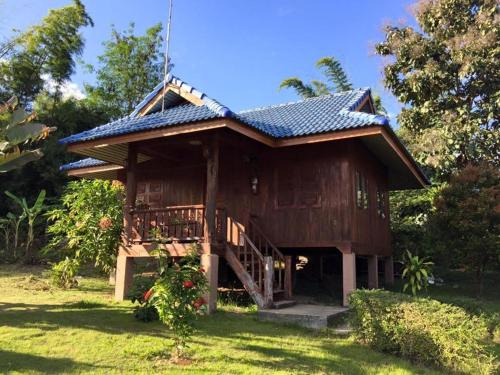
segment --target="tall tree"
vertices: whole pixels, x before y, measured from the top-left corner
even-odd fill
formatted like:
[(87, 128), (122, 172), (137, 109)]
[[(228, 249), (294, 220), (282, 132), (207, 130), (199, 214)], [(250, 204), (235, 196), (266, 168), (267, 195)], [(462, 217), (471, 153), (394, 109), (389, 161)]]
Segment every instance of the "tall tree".
[(452, 171), (463, 167), (470, 162), (475, 163), (486, 160), (500, 166), (500, 134), (498, 121), (500, 113), (500, 20), (497, 0), (420, 0), (413, 9), (419, 28), (387, 26), (385, 40), (376, 46), (377, 54), (391, 58), (384, 69), (385, 84), (405, 106), (398, 117), (402, 132), (421, 163), (434, 166), (440, 176), (446, 179)]
[(162, 26), (158, 24), (146, 30), (145, 35), (139, 36), (134, 35), (134, 25), (132, 22), (128, 30), (121, 32), (113, 28), (111, 39), (104, 42), (105, 50), (103, 55), (99, 56), (99, 64), (97, 68), (89, 65), (90, 70), (96, 72), (96, 85), (85, 85), (89, 101), (95, 103), (100, 107), (106, 108), (111, 117), (116, 118), (128, 115), (143, 98), (148, 93), (163, 79), (163, 57), (161, 52), (162, 40), (161, 34)]
[(50, 10), (48, 15), (40, 23), (17, 35), (0, 47), (1, 58), (0, 63), (0, 95), (4, 100), (13, 95), (17, 95), (23, 105), (31, 103), (36, 95), (42, 91), (46, 80), (51, 80), (55, 83), (56, 87), (64, 83), (74, 72), (76, 58), (83, 52), (84, 40), (80, 30), (83, 26), (94, 25), (80, 0), (73, 0), (73, 4), (57, 9)]
[(450, 179), (450, 183), (443, 189), (442, 193), (435, 198), (435, 211), (430, 219), (429, 227), (433, 237), (433, 246), (438, 249), (451, 265), (465, 268), (474, 271), (478, 287), (478, 296), (482, 293), (483, 276), (486, 270), (498, 270), (500, 258), (500, 170), (489, 163), (482, 163), (477, 166), (468, 165)]
[[(316, 67), (321, 70), (325, 77), (327, 82), (313, 80), (309, 83), (304, 83), (300, 78), (294, 77), (288, 78), (282, 81), (278, 89), (289, 88), (294, 89), (298, 95), (305, 99), (318, 96), (331, 94), (337, 92), (352, 90), (353, 86), (343, 68), (341, 64), (334, 56), (331, 57), (324, 57), (319, 59), (316, 64)], [(387, 113), (381, 102), (380, 96), (374, 94), (374, 105), (377, 113), (383, 114)]]

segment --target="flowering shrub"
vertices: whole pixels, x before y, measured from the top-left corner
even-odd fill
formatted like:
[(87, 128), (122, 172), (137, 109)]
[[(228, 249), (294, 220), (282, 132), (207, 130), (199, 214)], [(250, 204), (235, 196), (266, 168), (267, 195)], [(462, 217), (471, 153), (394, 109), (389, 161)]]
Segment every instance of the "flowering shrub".
[(194, 331), (194, 322), (199, 315), (205, 310), (206, 302), (202, 297), (207, 288), (207, 281), (203, 269), (199, 267), (199, 259), (197, 255), (196, 248), (194, 248), (189, 255), (182, 258), (177, 262), (169, 262), (164, 255), (160, 254), (160, 276), (151, 290), (144, 294), (144, 299), (151, 302), (157, 309), (160, 319), (173, 333), (174, 337), (174, 360), (181, 357), (189, 339)]
[(145, 322), (155, 321), (159, 319), (157, 311), (150, 298), (152, 294), (152, 287), (156, 281), (156, 277), (136, 276), (133, 281), (132, 287), (128, 295), (128, 297), (132, 303), (137, 303), (134, 309), (134, 317), (138, 320)]
[(75, 260), (76, 264), (92, 263), (101, 270), (107, 272), (114, 267), (122, 228), (122, 213), (123, 189), (120, 184), (99, 180), (80, 180), (71, 182), (67, 186), (61, 199), (61, 205), (49, 211), (46, 215), (50, 223), (47, 230), (52, 239), (45, 250), (46, 254), (50, 252)]

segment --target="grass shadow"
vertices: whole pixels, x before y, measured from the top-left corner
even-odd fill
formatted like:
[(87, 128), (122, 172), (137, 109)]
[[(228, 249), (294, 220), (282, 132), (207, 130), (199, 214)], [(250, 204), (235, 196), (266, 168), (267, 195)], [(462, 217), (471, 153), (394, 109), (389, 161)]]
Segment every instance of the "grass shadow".
[(98, 368), (103, 370), (109, 368), (101, 366), (97, 367), (92, 364), (73, 361), (72, 359), (66, 358), (44, 358), (46, 357), (31, 354), (21, 353), (0, 349), (0, 373), (22, 372), (67, 373), (76, 369), (80, 370), (94, 371), (98, 369)]

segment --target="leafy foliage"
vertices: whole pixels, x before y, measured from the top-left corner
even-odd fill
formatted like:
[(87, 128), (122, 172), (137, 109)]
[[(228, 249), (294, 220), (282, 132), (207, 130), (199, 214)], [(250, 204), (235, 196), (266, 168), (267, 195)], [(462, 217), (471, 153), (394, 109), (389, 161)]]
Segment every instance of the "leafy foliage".
[(200, 263), (196, 248), (193, 248), (190, 254), (181, 258), (178, 262), (170, 262), (167, 256), (160, 250), (158, 250), (160, 275), (153, 288), (151, 297), (145, 296), (146, 300), (151, 299), (158, 312), (160, 319), (174, 333), (174, 358), (177, 359), (182, 356), (189, 340), (194, 331), (193, 325), (196, 318), (203, 311), (205, 303), (203, 296), (207, 288), (207, 280), (205, 276), (204, 271), (199, 265)]
[(407, 280), (404, 285), (403, 292), (410, 288), (412, 295), (416, 296), (418, 292), (422, 290), (427, 288), (428, 282), (428, 277), (430, 276), (431, 266), (434, 264), (426, 259), (428, 258), (423, 258), (416, 255), (412, 255), (408, 250), (405, 258), (405, 264), (402, 275), (402, 278)]
[[(305, 99), (330, 94), (337, 92), (352, 90), (353, 86), (339, 61), (335, 57), (324, 57), (319, 59), (316, 64), (316, 67), (322, 71), (327, 80), (327, 83), (313, 79), (310, 84), (303, 82), (300, 78), (296, 77), (287, 78), (281, 82), (279, 89), (288, 88), (294, 89), (298, 95)], [(374, 95), (373, 100), (376, 112), (382, 114), (386, 114), (386, 110), (382, 105), (380, 96)]]
[(113, 118), (118, 118), (130, 114), (143, 97), (153, 89), (157, 84), (163, 80), (163, 65), (161, 49), (162, 41), (162, 25), (158, 24), (146, 30), (145, 36), (134, 36), (134, 24), (131, 24), (128, 30), (120, 32), (113, 28), (111, 39), (104, 43), (105, 50), (103, 55), (99, 56), (99, 65), (97, 69), (89, 65), (90, 70), (96, 72), (96, 86), (86, 85), (89, 101), (98, 107), (105, 108), (107, 113)]
[(385, 40), (375, 47), (379, 55), (391, 57), (384, 70), (386, 86), (405, 106), (398, 117), (398, 122), (410, 141), (409, 145), (421, 163), (433, 166), (444, 179), (456, 169), (462, 168), (470, 162), (488, 161), (498, 166), (500, 162), (498, 150), (500, 146), (499, 115), (499, 101), (500, 62), (498, 51), (500, 47), (500, 20), (497, 0), (439, 0), (433, 1), (419, 0), (414, 9), (419, 28), (387, 26)]
[(122, 229), (123, 217), (122, 211), (123, 201), (123, 188), (120, 183), (100, 180), (80, 180), (70, 182), (66, 188), (61, 200), (62, 207), (50, 210), (47, 214), (50, 224), (47, 231), (52, 237), (45, 251), (47, 252), (54, 251), (64, 254), (71, 259), (77, 260), (79, 264), (92, 263), (104, 272), (108, 272), (114, 266)]
[(317, 68), (322, 69), (329, 82), (331, 82), (334, 86), (330, 91), (347, 91), (353, 89), (352, 84), (349, 80), (343, 68), (338, 60), (333, 57), (323, 57), (317, 61), (316, 66)]
[(494, 374), (496, 366), (494, 360), (485, 341), (488, 337), (488, 333), (485, 323), (481, 318), (470, 315), (461, 308), (429, 299), (415, 298), (401, 294), (378, 290), (357, 290), (350, 294), (351, 320), (351, 325), (358, 340), (378, 350), (401, 355), (419, 363), (436, 365), (448, 371), (470, 374)]
[(84, 6), (80, 0), (73, 0), (73, 4), (57, 9), (50, 10), (48, 14), (41, 23), (18, 35), (1, 48), (2, 58), (0, 62), (0, 95), (7, 92), (17, 93), (24, 104), (28, 104), (35, 99), (36, 95), (42, 91), (46, 80), (50, 79), (58, 86), (67, 81), (74, 72), (75, 58), (83, 52), (84, 40), (79, 30), (83, 27), (94, 24), (87, 13)]
[(134, 309), (134, 317), (139, 320), (145, 322), (154, 321), (159, 319), (157, 311), (150, 298), (146, 299), (147, 293), (154, 285), (156, 281), (156, 277), (135, 276), (133, 282), (132, 286), (128, 295), (132, 303), (139, 303)]
[[(26, 248), (25, 257), (28, 261), (31, 256), (31, 247), (34, 240), (34, 231), (36, 220), (40, 215), (45, 208), (44, 203), (45, 198), (46, 194), (45, 190), (41, 190), (32, 207), (28, 205), (26, 198), (20, 198), (8, 191), (4, 193), (15, 202), (21, 210), (21, 213), (18, 217), (17, 221), (15, 222), (16, 226), (16, 233), (18, 233), (21, 222), (26, 218), (28, 226), (26, 238), (25, 250)], [(17, 237), (16, 239), (16, 247), (17, 245)]]
[[(282, 81), (279, 88), (291, 88), (295, 90), (297, 94), (304, 98), (309, 98), (336, 92), (339, 91), (346, 91), (352, 89), (352, 85), (349, 80), (339, 61), (333, 57), (323, 57), (316, 62), (316, 67), (322, 70), (327, 79), (328, 83), (314, 80), (309, 84), (304, 83), (302, 80), (296, 77), (286, 79)], [(331, 86), (327, 85), (329, 82)]]
[(458, 266), (475, 271), (480, 288), (477, 294), (481, 293), (483, 273), (488, 269), (498, 269), (500, 258), (500, 172), (495, 166), (484, 163), (477, 166), (469, 165), (452, 177), (449, 183), (435, 199), (435, 212), (431, 218), (430, 225), (433, 241), (437, 247), (446, 251), (446, 256), (455, 262), (454, 266)]
[(23, 144), (28, 145), (45, 138), (57, 128), (45, 126), (44, 124), (31, 122), (36, 117), (35, 113), (29, 114), (25, 112), (23, 108), (18, 107), (18, 101), (16, 97), (12, 97), (4, 105), (0, 106), (0, 173), (4, 173), (21, 167), (25, 164), (38, 159), (44, 155), (40, 149), (32, 150), (20, 146)]
[(418, 190), (390, 192), (390, 223), (393, 242), (393, 251), (396, 258), (402, 260), (407, 250), (414, 254), (420, 255), (435, 256), (428, 230), (428, 221), (434, 207), (433, 202), (434, 198), (439, 192), (440, 186), (431, 188)]
[(71, 259), (67, 256), (65, 259), (52, 266), (52, 268), (50, 271), (50, 276), (52, 284), (58, 287), (66, 289), (75, 287), (79, 284), (76, 278), (80, 265), (78, 259)]

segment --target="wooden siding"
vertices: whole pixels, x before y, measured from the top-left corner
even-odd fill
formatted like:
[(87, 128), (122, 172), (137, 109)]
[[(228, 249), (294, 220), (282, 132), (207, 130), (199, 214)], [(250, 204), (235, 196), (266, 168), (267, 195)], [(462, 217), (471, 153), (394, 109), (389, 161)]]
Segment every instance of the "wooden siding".
[[(346, 252), (353, 251), (361, 255), (390, 255), (390, 242), (388, 197), (386, 193), (386, 218), (381, 218), (377, 211), (377, 188), (386, 192), (388, 183), (387, 170), (368, 150), (360, 140), (349, 139), (280, 148), (271, 148), (225, 129), (220, 131), (221, 142), (217, 202), (217, 207), (225, 207), (228, 215), (246, 227), (251, 216), (255, 218), (271, 241), (279, 247), (311, 248), (316, 247), (338, 248)], [(137, 164), (138, 197), (146, 202), (159, 202), (158, 207), (204, 204), (207, 167), (202, 155), (202, 146), (197, 151), (189, 153), (173, 163), (157, 159)], [(367, 176), (369, 207), (364, 210), (356, 207), (355, 194), (355, 170)], [(252, 192), (251, 179), (258, 178), (258, 193)], [(158, 201), (158, 189), (162, 191)]]

